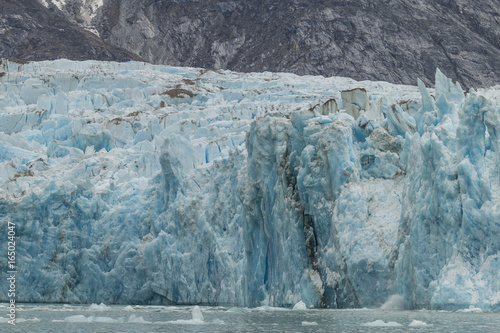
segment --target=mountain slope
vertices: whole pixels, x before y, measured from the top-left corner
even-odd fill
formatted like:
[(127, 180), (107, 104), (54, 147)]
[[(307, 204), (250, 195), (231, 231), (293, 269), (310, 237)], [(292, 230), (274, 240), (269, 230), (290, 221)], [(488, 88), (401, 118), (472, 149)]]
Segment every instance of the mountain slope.
[[(277, 71), (328, 76), (345, 76), (360, 80), (382, 80), (395, 83), (414, 84), (415, 76), (432, 85), (435, 69), (439, 68), (448, 76), (461, 83), (464, 88), (494, 85), (500, 83), (500, 7), (497, 0), (489, 0), (473, 3), (463, 0), (416, 1), (388, 0), (374, 2), (366, 0), (326, 1), (321, 0), (305, 1), (248, 1), (226, 0), (188, 1), (114, 0), (37, 0), (8, 1), (1, 0), (0, 56), (32, 60), (63, 58), (78, 59), (119, 60), (138, 59), (122, 50), (127, 50), (151, 63), (233, 70), (245, 72), (260, 71)], [(85, 29), (97, 34), (90, 34)]]
[(96, 29), (104, 40), (137, 54), (152, 63), (244, 71), (283, 71), (301, 74), (317, 74), (327, 76), (345, 76), (357, 79), (383, 80), (396, 83), (414, 84), (415, 76), (432, 85), (436, 67), (465, 87), (493, 85), (500, 82), (500, 8), (498, 0), (487, 0), (476, 3), (463, 0), (436, 0), (413, 1), (400, 0), (370, 1), (366, 0), (328, 1), (250, 1), (218, 0), (196, 1), (104, 0), (101, 7), (99, 1), (66, 0), (68, 15)]
[(47, 8), (35, 0), (0, 0), (0, 57), (12, 57), (24, 60), (42, 60), (64, 58), (76, 60), (84, 60), (88, 59), (121, 61), (140, 60), (138, 56), (116, 46), (110, 45), (91, 33), (81, 28), (76, 24), (71, 22), (55, 7)]

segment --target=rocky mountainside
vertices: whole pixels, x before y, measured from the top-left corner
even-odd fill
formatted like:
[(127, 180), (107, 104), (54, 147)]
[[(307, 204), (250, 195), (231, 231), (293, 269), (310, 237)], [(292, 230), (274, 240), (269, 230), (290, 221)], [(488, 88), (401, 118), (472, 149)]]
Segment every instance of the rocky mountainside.
[[(494, 85), (500, 83), (500, 1), (486, 0), (474, 3), (464, 0), (421, 0), (417, 1), (397, 0), (372, 1), (366, 0), (327, 1), (321, 0), (266, 0), (252, 1), (230, 0), (87, 0), (38, 0), (54, 12), (61, 10), (69, 21), (95, 32), (105, 42), (127, 50), (152, 63), (243, 71), (278, 71), (329, 76), (345, 76), (357, 79), (383, 80), (395, 83), (415, 84), (417, 76), (427, 84), (432, 84), (436, 67), (465, 87)], [(81, 54), (81, 58), (94, 58), (98, 50), (71, 51), (86, 45), (80, 42), (62, 46), (60, 52), (54, 49), (44, 53), (39, 52), (32, 58), (39, 58), (44, 55), (48, 58), (63, 57), (67, 52)], [(9, 53), (28, 58), (26, 48), (17, 48)], [(42, 15), (32, 16), (33, 21), (43, 20), (49, 11), (44, 11)], [(24, 16), (29, 8), (20, 4), (18, 9)], [(22, 0), (14, 3), (19, 4), (35, 2)], [(6, 47), (3, 38), (1, 42), (4, 54)], [(54, 36), (39, 36), (40, 40)], [(14, 2), (1, 0), (12, 6)]]
[(0, 0), (0, 57), (11, 57), (23, 60), (42, 60), (62, 58), (77, 60), (95, 59), (100, 60), (117, 61), (142, 60), (139, 56), (103, 41), (94, 34), (82, 28), (74, 22), (69, 21), (67, 15), (63, 15), (57, 7), (53, 6), (48, 8), (36, 0)]

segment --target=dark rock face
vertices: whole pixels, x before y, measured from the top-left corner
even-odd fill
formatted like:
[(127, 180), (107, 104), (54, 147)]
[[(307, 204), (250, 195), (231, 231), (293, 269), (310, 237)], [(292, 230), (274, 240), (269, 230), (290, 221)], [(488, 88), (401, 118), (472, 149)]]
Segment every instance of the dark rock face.
[(500, 5), (498, 0), (487, 0), (476, 2), (461, 0), (387, 0), (381, 1), (359, 0), (335, 1), (311, 0), (246, 1), (216, 0), (194, 1), (108, 0), (103, 8), (104, 16), (113, 18), (106, 22), (98, 19), (96, 26), (105, 40), (136, 53), (151, 62), (210, 68), (225, 68), (240, 71), (285, 71), (301, 74), (339, 75), (360, 79), (383, 80), (398, 83), (415, 84), (417, 76), (429, 85), (433, 82), (436, 67), (466, 87), (500, 84)]
[(67, 19), (56, 7), (46, 8), (35, 0), (0, 0), (0, 57), (11, 57), (23, 60), (48, 60), (60, 58), (66, 58), (74, 60), (85, 60), (90, 59), (116, 61), (141, 60), (138, 56), (130, 52), (105, 42), (93, 34), (81, 28)]
[(95, 10), (95, 15), (89, 20), (87, 13), (94, 0), (66, 0), (66, 6), (63, 10), (68, 18), (95, 28), (103, 40), (136, 54), (149, 62), (183, 66), (192, 66), (217, 69), (222, 68), (245, 72), (254, 71), (278, 71), (329, 76), (339, 75), (359, 79), (383, 80), (396, 83), (415, 84), (417, 77), (429, 85), (433, 82), (436, 67), (465, 87), (479, 87), (500, 83), (500, 5), (498, 0), (485, 0), (478, 2), (463, 0), (354, 0), (336, 1), (314, 0), (256, 0), (252, 1), (234, 0), (104, 0), (104, 5)]

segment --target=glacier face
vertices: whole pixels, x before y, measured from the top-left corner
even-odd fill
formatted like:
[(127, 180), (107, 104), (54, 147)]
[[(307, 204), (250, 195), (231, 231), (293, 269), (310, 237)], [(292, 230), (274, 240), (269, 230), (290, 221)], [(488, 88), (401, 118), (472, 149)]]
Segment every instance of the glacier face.
[[(39, 302), (257, 305), (290, 306), (302, 300), (307, 306), (339, 308), (382, 305), (392, 294), (401, 295), (407, 308), (457, 309), (472, 306), (492, 311), (500, 309), (500, 152), (500, 87), (465, 93), (438, 71), (435, 89), (366, 81), (270, 73), (245, 74), (133, 63), (75, 62), (64, 60), (19, 65), (5, 60), (1, 64), (0, 99), (0, 229), (6, 235), (8, 221), (16, 222), (19, 302)], [(1, 295), (7, 295), (5, 284), (0, 284)], [(334, 97), (340, 112), (331, 106)], [(0, 264), (6, 267), (5, 255)]]

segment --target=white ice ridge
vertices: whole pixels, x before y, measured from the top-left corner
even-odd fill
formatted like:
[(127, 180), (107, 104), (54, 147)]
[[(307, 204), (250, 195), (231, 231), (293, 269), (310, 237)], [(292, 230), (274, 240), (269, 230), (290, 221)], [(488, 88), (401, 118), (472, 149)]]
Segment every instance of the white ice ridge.
[[(500, 86), (467, 93), (437, 71), (435, 89), (375, 82), (273, 73), (241, 73), (161, 66), (140, 63), (76, 62), (62, 60), (21, 65), (3, 60), (0, 70), (0, 130), (0, 229), (6, 231), (8, 222), (16, 223), (16, 262), (23, 263), (16, 280), (24, 288), (18, 302), (153, 304), (206, 304), (240, 306), (292, 307), (300, 301), (308, 307), (352, 308), (381, 306), (392, 294), (387, 306), (401, 308), (462, 309), (477, 308), (486, 311), (500, 309), (499, 267), (500, 224)], [(0, 295), (7, 295), (6, 284), (0, 284)], [(7, 256), (0, 256), (0, 265), (7, 265)]]

